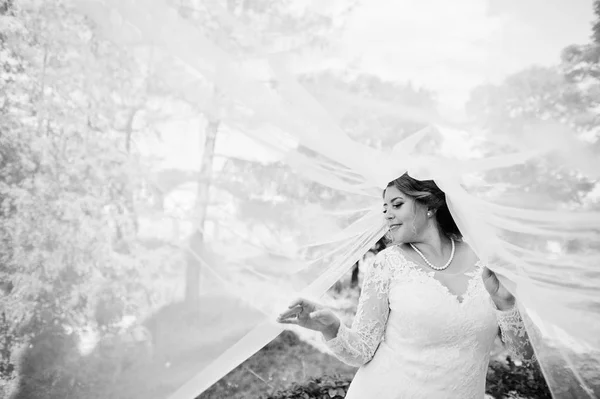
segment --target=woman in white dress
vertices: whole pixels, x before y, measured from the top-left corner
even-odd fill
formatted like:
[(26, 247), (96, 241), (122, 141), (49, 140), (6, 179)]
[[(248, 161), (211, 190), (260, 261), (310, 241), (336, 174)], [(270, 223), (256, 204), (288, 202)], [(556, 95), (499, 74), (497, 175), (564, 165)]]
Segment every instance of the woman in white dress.
[(444, 194), (433, 181), (418, 181), (405, 174), (390, 183), (384, 192), (384, 215), (388, 223), (391, 244), (378, 254), (373, 265), (366, 273), (356, 315), (351, 328), (346, 327), (331, 310), (304, 299), (296, 300), (277, 320), (282, 323), (290, 323), (321, 332), (329, 348), (340, 360), (360, 368), (351, 384), (346, 398), (354, 399), (373, 398), (384, 399), (433, 398), (484, 399), (486, 376), (491, 350), (498, 331), (513, 355), (523, 360), (531, 359), (532, 351), (513, 296), (499, 281), (495, 274), (482, 264), (467, 244), (461, 240), (461, 234), (449, 211)]

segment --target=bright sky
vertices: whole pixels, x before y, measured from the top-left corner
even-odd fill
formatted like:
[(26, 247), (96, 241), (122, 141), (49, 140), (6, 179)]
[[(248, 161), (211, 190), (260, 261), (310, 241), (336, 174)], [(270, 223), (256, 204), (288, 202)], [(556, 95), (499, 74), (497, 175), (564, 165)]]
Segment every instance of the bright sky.
[(347, 59), (358, 69), (390, 78), (404, 81), (409, 80), (437, 91), (440, 101), (447, 108), (460, 109), (472, 88), (486, 82), (497, 82), (507, 75), (534, 64), (549, 65), (557, 63), (562, 49), (569, 44), (589, 42), (593, 17), (592, 0), (365, 0), (356, 10), (348, 24), (348, 30), (344, 41)]

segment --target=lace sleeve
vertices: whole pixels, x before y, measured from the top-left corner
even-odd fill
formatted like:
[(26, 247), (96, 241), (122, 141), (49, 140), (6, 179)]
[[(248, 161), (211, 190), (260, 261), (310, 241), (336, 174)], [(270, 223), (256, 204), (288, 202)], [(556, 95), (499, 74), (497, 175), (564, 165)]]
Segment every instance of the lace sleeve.
[(383, 338), (389, 313), (388, 293), (389, 283), (389, 269), (386, 264), (386, 258), (384, 253), (379, 253), (376, 258), (374, 263), (367, 272), (364, 281), (356, 315), (350, 329), (342, 323), (335, 338), (325, 342), (335, 356), (347, 364), (359, 367), (370, 361)]
[(511, 358), (519, 360), (524, 363), (530, 363), (535, 361), (535, 358), (524, 323), (522, 319), (516, 303), (510, 310), (503, 311), (496, 309), (496, 314), (500, 331), (500, 336), (502, 341), (506, 346), (510, 354)]

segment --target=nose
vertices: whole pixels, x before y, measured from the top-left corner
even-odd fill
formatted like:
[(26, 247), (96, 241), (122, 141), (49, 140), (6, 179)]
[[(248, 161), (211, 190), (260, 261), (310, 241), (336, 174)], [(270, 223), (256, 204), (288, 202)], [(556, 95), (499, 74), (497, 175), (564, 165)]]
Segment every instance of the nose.
[(388, 220), (388, 221), (393, 219), (394, 217), (394, 216), (391, 212), (387, 211), (385, 214), (385, 219)]

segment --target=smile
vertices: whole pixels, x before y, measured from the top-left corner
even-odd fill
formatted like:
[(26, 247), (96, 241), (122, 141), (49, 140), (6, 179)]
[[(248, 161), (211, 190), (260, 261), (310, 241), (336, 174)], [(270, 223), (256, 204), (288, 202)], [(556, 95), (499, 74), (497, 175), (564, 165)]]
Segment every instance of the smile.
[(392, 231), (399, 229), (401, 226), (401, 224), (393, 224), (389, 226), (389, 230)]

